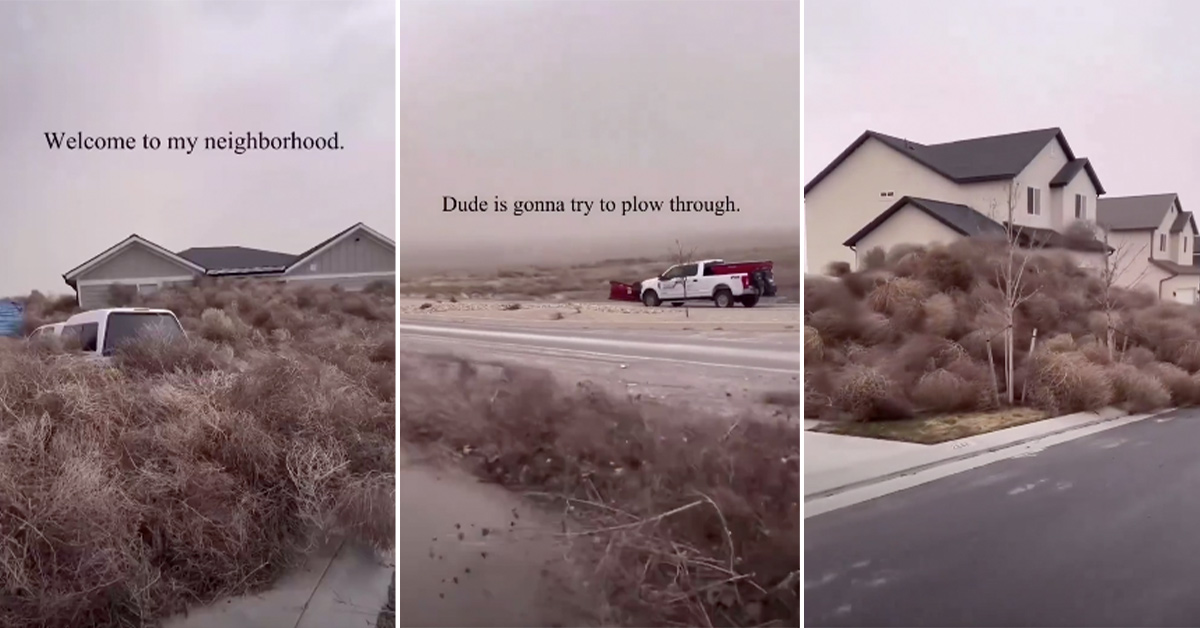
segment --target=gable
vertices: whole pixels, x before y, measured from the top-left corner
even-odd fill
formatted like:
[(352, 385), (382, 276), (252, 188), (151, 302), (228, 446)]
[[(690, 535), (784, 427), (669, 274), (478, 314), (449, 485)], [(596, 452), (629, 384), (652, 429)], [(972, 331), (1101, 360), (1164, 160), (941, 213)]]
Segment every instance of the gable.
[(395, 244), (361, 224), (345, 232), (332, 241), (326, 243), (320, 248), (298, 259), (287, 271), (287, 275), (320, 275), (395, 272)]
[(138, 241), (134, 241), (92, 267), (77, 275), (76, 280), (112, 280), (161, 277), (174, 277), (203, 274), (186, 264), (184, 260), (173, 259)]
[[(878, 140), (906, 158), (918, 163), (949, 180), (961, 184), (1013, 179), (1026, 169), (1051, 142), (1060, 147), (1067, 161), (1075, 161), (1076, 157), (1059, 128), (1037, 130), (927, 145), (867, 130), (803, 188), (806, 195), (866, 142), (871, 139)], [(1089, 163), (1078, 166), (1086, 172), (1099, 193), (1104, 194), (1103, 187)], [(1046, 178), (1051, 178), (1056, 174), (1051, 172)]]

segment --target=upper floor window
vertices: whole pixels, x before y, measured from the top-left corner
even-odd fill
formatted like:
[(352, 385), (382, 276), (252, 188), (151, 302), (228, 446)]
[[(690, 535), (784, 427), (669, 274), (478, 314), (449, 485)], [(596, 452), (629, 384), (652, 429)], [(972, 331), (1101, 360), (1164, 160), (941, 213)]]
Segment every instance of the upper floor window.
[(1160, 251), (1166, 251), (1166, 234), (1160, 234), (1159, 245)]
[(1077, 194), (1075, 197), (1075, 218), (1078, 220), (1085, 220), (1087, 217), (1087, 199), (1084, 195)]
[(1027, 190), (1027, 213), (1031, 215), (1040, 215), (1040, 190), (1037, 188), (1029, 187)]

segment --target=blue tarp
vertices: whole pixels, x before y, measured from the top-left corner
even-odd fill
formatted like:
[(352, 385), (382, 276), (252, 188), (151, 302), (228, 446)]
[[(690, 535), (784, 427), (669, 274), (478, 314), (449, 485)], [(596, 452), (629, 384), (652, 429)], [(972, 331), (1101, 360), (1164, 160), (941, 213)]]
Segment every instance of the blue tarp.
[(0, 337), (22, 337), (24, 324), (24, 308), (22, 304), (12, 301), (0, 301)]

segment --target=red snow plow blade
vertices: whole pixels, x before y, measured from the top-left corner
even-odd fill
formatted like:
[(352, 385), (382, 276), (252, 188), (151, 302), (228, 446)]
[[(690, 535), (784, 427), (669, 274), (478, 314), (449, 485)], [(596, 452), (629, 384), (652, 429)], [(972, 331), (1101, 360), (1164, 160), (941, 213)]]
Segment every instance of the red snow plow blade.
[(641, 302), (639, 284), (627, 284), (615, 281), (610, 281), (610, 293), (609, 300)]

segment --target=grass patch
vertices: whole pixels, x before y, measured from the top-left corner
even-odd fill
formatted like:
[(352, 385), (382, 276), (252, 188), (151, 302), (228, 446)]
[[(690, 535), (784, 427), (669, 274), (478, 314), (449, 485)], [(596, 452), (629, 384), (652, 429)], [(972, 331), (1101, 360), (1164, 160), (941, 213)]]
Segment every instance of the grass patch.
[(1017, 407), (1000, 410), (959, 414), (949, 414), (895, 421), (858, 423), (852, 422), (826, 423), (816, 429), (821, 432), (924, 444), (937, 444), (1035, 422), (1048, 418), (1048, 413), (1034, 408)]

